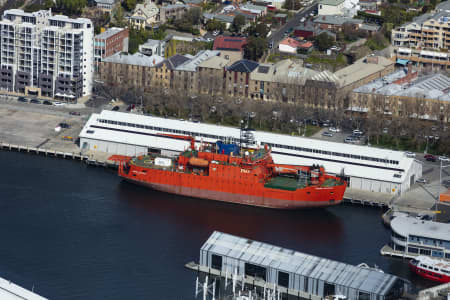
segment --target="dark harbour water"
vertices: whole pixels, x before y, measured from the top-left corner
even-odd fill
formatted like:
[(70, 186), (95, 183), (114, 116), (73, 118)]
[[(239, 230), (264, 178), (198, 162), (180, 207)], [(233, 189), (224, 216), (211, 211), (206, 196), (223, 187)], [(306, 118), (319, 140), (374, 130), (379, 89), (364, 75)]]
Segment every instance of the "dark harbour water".
[(112, 172), (101, 168), (89, 167), (80, 162), (0, 151), (0, 276), (29, 289), (33, 286), (36, 292), (51, 299), (193, 299), (195, 274), (183, 267), (189, 261), (198, 261), (200, 247), (213, 230), (217, 230), (352, 264), (364, 262), (370, 265), (376, 264), (387, 272), (405, 277), (421, 287), (430, 284), (411, 274), (405, 261), (380, 256), (379, 251), (389, 240), (389, 232), (381, 223), (381, 209), (345, 205), (324, 209), (314, 209), (295, 211), (277, 211), (188, 198), (160, 193), (124, 182)]

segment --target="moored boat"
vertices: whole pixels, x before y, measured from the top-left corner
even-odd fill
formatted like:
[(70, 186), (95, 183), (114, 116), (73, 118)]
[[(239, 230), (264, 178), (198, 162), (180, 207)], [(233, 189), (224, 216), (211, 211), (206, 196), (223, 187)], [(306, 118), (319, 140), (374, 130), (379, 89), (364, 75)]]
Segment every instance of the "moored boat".
[(450, 283), (450, 262), (443, 259), (433, 258), (426, 256), (418, 256), (410, 261), (409, 265), (410, 265), (411, 270), (420, 276), (425, 278), (431, 280), (443, 283)]
[(318, 165), (308, 166), (282, 165), (273, 163), (270, 150), (267, 145), (251, 153), (246, 150), (242, 156), (232, 152), (226, 153), (220, 144), (215, 145), (203, 146), (200, 152), (196, 150), (192, 141), (190, 149), (185, 151), (176, 157), (166, 157), (156, 154), (138, 156), (121, 162), (119, 168), (118, 175), (131, 182), (147, 186), (154, 189), (170, 193), (199, 198), (272, 208), (291, 209), (306, 207), (317, 207), (341, 204), (346, 187), (345, 181), (340, 178), (326, 174), (324, 168)]

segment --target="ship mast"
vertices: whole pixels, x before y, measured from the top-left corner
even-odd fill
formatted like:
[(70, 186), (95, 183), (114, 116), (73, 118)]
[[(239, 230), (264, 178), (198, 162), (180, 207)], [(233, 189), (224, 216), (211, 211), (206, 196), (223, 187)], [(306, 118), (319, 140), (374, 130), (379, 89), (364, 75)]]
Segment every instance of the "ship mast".
[(256, 113), (252, 112), (247, 112), (244, 117), (241, 121), (239, 146), (242, 151), (243, 148), (247, 148), (255, 145), (255, 138), (253, 133), (254, 129), (251, 128), (251, 119), (255, 117)]

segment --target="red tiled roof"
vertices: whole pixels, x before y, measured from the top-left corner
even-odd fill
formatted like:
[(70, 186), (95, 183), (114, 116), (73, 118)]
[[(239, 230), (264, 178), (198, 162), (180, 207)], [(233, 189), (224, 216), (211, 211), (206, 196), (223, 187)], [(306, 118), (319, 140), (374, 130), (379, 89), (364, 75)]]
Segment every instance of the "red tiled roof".
[(287, 38), (281, 41), (280, 44), (287, 45), (293, 48), (296, 48), (300, 46), (301, 44), (300, 42), (292, 38), (288, 37)]
[(239, 51), (243, 51), (244, 46), (247, 44), (247, 38), (245, 37), (235, 37), (221, 36), (217, 36), (214, 41), (213, 50), (220, 50)]
[(301, 44), (297, 47), (306, 48), (311, 48), (313, 45), (313, 43), (309, 41), (307, 42), (306, 42), (302, 44)]

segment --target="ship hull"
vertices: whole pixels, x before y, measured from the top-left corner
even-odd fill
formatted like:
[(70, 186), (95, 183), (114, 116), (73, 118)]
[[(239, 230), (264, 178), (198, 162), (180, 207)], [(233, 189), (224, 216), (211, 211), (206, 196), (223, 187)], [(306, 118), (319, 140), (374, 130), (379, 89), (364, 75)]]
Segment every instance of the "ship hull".
[(309, 200), (299, 198), (295, 200), (288, 200), (262, 196), (258, 195), (253, 195), (233, 193), (215, 190), (210, 190), (184, 186), (158, 183), (144, 181), (122, 176), (126, 181), (156, 190), (173, 194), (191, 197), (239, 204), (269, 208), (280, 209), (295, 209), (330, 206), (339, 204), (343, 201), (341, 197), (340, 200), (334, 200), (322, 201), (318, 200), (314, 201), (307, 201)]
[(442, 274), (428, 270), (423, 269), (414, 265), (410, 263), (410, 269), (415, 273), (420, 276), (429, 280), (430, 280), (442, 283), (449, 283), (450, 281), (450, 276), (443, 274)]

